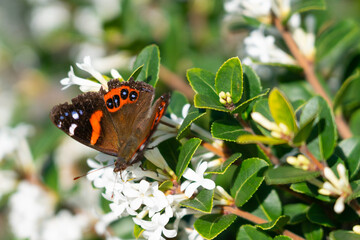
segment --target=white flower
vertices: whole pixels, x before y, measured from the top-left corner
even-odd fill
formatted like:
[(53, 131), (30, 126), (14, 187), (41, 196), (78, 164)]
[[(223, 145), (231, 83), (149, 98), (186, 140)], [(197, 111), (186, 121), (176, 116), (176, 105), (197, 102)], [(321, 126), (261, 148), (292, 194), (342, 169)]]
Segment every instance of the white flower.
[(290, 13), (290, 0), (272, 0), (272, 4), (271, 8), (275, 15), (281, 19), (285, 19)]
[(165, 215), (170, 218), (173, 217), (173, 212), (172, 205), (174, 202), (174, 197), (171, 195), (167, 195), (167, 196), (161, 191), (156, 188), (153, 189), (154, 205), (153, 206), (149, 208), (149, 217), (152, 217), (155, 213), (159, 212), (164, 209), (165, 209)]
[(54, 199), (46, 192), (38, 186), (25, 181), (22, 181), (18, 186), (18, 190), (10, 197), (9, 202), (10, 209), (9, 216), (9, 223), (13, 233), (18, 238), (26, 238), (35, 239), (40, 229), (41, 222), (49, 217), (53, 215), (54, 209)]
[(272, 35), (265, 36), (262, 29), (258, 29), (252, 31), (249, 36), (244, 39), (244, 46), (246, 54), (250, 57), (254, 59), (263, 63), (273, 63), (290, 64), (295, 65), (296, 61), (290, 55), (286, 53), (275, 45), (275, 39)]
[(43, 222), (39, 235), (39, 239), (44, 240), (77, 240), (83, 238), (83, 232), (88, 225), (89, 221), (85, 215), (72, 215), (69, 211), (65, 210), (61, 210), (57, 215), (50, 218)]
[(151, 221), (142, 220), (137, 218), (133, 218), (133, 221), (144, 229), (143, 235), (146, 239), (155, 240), (165, 240), (165, 238), (161, 236), (163, 235), (168, 238), (172, 238), (176, 236), (177, 234), (176, 230), (169, 230), (165, 228), (165, 226), (169, 221), (169, 217), (164, 214), (160, 216), (160, 213), (156, 213), (151, 219)]
[(188, 236), (187, 237), (188, 240), (202, 240), (204, 239), (195, 229), (191, 228), (185, 228), (185, 231)]
[(80, 90), (84, 92), (93, 91), (98, 91), (102, 87), (101, 86), (106, 90), (108, 90), (107, 83), (107, 82), (101, 73), (94, 69), (94, 68), (91, 63), (91, 58), (88, 56), (86, 56), (83, 63), (78, 63), (76, 64), (78, 68), (91, 74), (99, 83), (97, 83), (93, 81), (85, 79), (75, 76), (74, 72), (72, 67), (70, 67), (70, 70), (68, 74), (68, 78), (65, 78), (60, 81), (61, 84), (66, 86), (62, 88), (65, 89), (72, 85), (78, 85), (80, 86)]
[(240, 14), (249, 17), (255, 18), (262, 22), (266, 23), (270, 23), (271, 18), (270, 17), (270, 13), (272, 1), (270, 0), (227, 0), (229, 1), (225, 1), (224, 6), (225, 11), (231, 14)]
[(1, 170), (0, 173), (0, 183), (1, 181), (0, 188), (0, 201), (4, 195), (9, 193), (9, 192), (13, 191), (16, 186), (17, 180), (17, 176), (16, 172), (9, 170)]
[[(140, 183), (136, 184), (127, 184), (123, 191), (124, 195), (132, 199), (130, 203), (130, 207), (134, 210), (135, 210), (139, 209), (142, 204), (145, 204), (147, 206), (151, 207), (154, 205), (154, 201), (151, 197), (152, 191), (150, 183), (145, 180), (141, 180)], [(153, 183), (157, 185), (157, 182)]]
[(305, 56), (306, 58), (310, 60), (314, 60), (315, 55), (316, 51), (315, 44), (315, 21), (314, 17), (310, 15), (306, 17), (305, 22), (307, 32), (302, 28), (301, 27), (301, 21), (300, 14), (295, 14), (290, 18), (289, 22), (289, 26), (291, 30), (293, 38), (295, 41), (300, 50)]
[(181, 116), (177, 116), (176, 114), (172, 113), (170, 115), (171, 120), (175, 122), (179, 125), (181, 125), (185, 118), (188, 114), (188, 112), (191, 106), (190, 104), (185, 104), (182, 109), (182, 111)]
[(252, 112), (251, 115), (252, 119), (257, 123), (268, 130), (271, 131), (271, 136), (275, 138), (283, 138), (283, 135), (287, 136), (292, 135), (292, 134), (288, 128), (285, 124), (281, 123), (279, 125), (274, 122), (269, 121), (268, 119), (264, 117), (261, 113), (257, 112)]
[(341, 163), (337, 165), (337, 170), (339, 177), (338, 179), (336, 176), (333, 172), (329, 167), (325, 167), (323, 172), (324, 176), (328, 181), (324, 182), (324, 183), (321, 189), (319, 189), (319, 193), (325, 195), (330, 195), (330, 194), (339, 196), (334, 206), (334, 211), (337, 213), (342, 213), (345, 207), (345, 201), (348, 196), (352, 193), (352, 191), (348, 178), (346, 174), (346, 170), (343, 164), (341, 164)]
[(215, 184), (213, 180), (204, 178), (204, 174), (207, 168), (207, 162), (203, 162), (199, 164), (198, 165), (195, 172), (191, 168), (187, 168), (183, 175), (184, 178), (188, 179), (181, 184), (181, 191), (185, 191), (185, 195), (190, 198), (193, 195), (197, 188), (201, 186), (209, 190), (211, 190), (215, 188)]

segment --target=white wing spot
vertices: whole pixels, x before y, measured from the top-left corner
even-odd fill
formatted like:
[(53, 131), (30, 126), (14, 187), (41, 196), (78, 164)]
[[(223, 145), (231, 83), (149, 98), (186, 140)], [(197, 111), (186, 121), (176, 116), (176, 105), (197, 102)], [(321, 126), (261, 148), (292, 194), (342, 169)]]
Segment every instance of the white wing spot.
[(76, 111), (72, 111), (72, 116), (75, 120), (79, 119), (79, 115)]
[(73, 136), (74, 134), (74, 132), (77, 126), (76, 124), (71, 124), (70, 129), (69, 127), (69, 132), (70, 136)]

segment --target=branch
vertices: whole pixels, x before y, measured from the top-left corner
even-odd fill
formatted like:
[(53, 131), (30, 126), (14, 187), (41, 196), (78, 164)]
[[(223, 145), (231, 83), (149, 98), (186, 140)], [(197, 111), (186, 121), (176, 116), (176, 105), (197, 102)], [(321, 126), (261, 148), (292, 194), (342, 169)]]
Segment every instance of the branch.
[[(234, 214), (249, 221), (254, 223), (257, 224), (267, 223), (267, 221), (252, 214), (241, 210), (236, 207), (227, 206), (226, 206), (223, 207), (224, 211), (225, 212)], [(284, 235), (288, 236), (294, 240), (305, 240), (305, 239), (295, 234), (290, 231), (286, 230), (284, 230), (283, 233)]]
[(180, 77), (162, 65), (160, 67), (160, 71), (159, 76), (160, 80), (164, 82), (167, 86), (174, 90), (180, 91), (182, 93), (186, 96), (186, 98), (192, 101), (194, 96), (194, 92), (190, 86)]
[[(321, 96), (326, 100), (332, 110), (333, 106), (332, 101), (320, 83), (315, 73), (313, 62), (308, 60), (301, 52), (298, 47), (291, 34), (284, 26), (281, 21), (278, 17), (274, 16), (273, 18), (275, 27), (277, 28), (292, 54), (297, 61), (299, 66), (303, 68), (306, 79), (313, 88), (315, 92)], [(351, 131), (348, 125), (340, 113), (335, 116), (335, 120), (337, 125), (340, 136), (344, 139), (352, 137)]]

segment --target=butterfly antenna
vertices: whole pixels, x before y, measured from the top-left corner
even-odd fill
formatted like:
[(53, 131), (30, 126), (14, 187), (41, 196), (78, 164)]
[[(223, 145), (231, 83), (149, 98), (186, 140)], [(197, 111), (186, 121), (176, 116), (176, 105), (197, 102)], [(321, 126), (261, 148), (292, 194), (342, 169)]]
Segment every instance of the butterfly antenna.
[(99, 170), (115, 165), (115, 163), (114, 163), (107, 165), (100, 168), (96, 169), (90, 171), (85, 174), (75, 177), (73, 180), (78, 180), (78, 179), (86, 176)]

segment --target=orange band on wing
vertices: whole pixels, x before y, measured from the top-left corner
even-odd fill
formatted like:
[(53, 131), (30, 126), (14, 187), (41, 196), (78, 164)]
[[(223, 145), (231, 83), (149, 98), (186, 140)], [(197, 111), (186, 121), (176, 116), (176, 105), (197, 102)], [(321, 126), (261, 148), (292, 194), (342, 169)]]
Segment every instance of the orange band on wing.
[(90, 143), (92, 145), (94, 145), (97, 141), (100, 135), (101, 129), (100, 121), (103, 116), (103, 113), (100, 109), (92, 114), (90, 118), (90, 122), (92, 127), (92, 133)]

